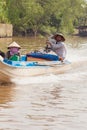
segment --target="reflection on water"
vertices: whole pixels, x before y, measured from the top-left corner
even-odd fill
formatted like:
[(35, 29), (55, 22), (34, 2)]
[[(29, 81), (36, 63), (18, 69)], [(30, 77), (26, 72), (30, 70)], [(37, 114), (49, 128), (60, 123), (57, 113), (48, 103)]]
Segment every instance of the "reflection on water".
[(31, 37), (27, 38), (29, 37), (25, 38), (27, 37), (21, 37), (23, 38), (19, 37), (21, 38), (14, 37), (13, 40), (14, 41), (18, 42), (21, 46), (22, 50), (21, 48), (21, 53), (23, 54), (27, 53), (31, 51), (38, 50), (44, 47), (46, 42), (46, 38), (40, 38), (36, 37), (38, 38)]
[(15, 95), (14, 93), (10, 95), (13, 100), (9, 101), (9, 106), (12, 106), (9, 108), (10, 107), (2, 108), (0, 110), (0, 128), (3, 130), (9, 129), (10, 130), (25, 130), (23, 129), (30, 130), (28, 129), (34, 130), (38, 129), (39, 130), (59, 130), (57, 129), (64, 130), (66, 129), (71, 130), (86, 130), (87, 128), (87, 119), (86, 121), (87, 115), (87, 102), (86, 104), (87, 96), (87, 87), (86, 89), (87, 82), (87, 80), (83, 87), (83, 82), (71, 81), (70, 81), (66, 80), (68, 81), (63, 81), (56, 84), (49, 84), (51, 83), (45, 84), (33, 84), (22, 86), (16, 86), (12, 89), (15, 91)]
[(13, 89), (13, 85), (9, 83), (8, 84), (4, 84), (4, 83), (0, 85), (0, 107), (7, 107), (8, 106), (7, 102), (8, 103), (12, 101), (12, 96), (14, 92)]
[[(21, 84), (14, 84), (16, 85), (10, 84), (5, 84), (0, 85), (0, 130), (87, 130), (87, 45), (85, 44), (84, 44), (79, 47), (81, 48), (74, 48), (74, 49), (69, 46), (68, 47), (68, 54), (67, 58), (72, 62), (71, 66), (71, 70), (70, 70), (65, 73), (54, 75), (53, 74), (36, 77), (30, 77), (30, 84), (28, 81), (28, 84), (24, 84), (25, 80), (21, 80)], [(35, 47), (38, 47), (36, 43)], [(21, 44), (22, 46), (22, 42), (20, 42)]]

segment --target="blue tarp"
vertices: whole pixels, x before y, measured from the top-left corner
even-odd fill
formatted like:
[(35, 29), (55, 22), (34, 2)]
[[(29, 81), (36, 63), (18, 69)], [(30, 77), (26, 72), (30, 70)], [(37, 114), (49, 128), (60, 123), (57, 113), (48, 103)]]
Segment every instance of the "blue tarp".
[(32, 52), (28, 54), (27, 53), (27, 57), (29, 57), (40, 58), (48, 60), (55, 61), (59, 60), (58, 56), (56, 55), (51, 54), (47, 54), (39, 52)]

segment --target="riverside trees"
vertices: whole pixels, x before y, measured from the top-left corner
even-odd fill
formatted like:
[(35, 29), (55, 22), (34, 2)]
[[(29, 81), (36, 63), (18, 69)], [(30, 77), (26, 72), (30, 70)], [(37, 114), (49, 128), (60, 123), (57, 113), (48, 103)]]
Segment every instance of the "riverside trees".
[(26, 36), (27, 35), (31, 35), (44, 34), (42, 35), (53, 33), (58, 31), (62, 32), (66, 34), (72, 34), (74, 31), (75, 27), (79, 25), (78, 19), (82, 18), (80, 17), (86, 16), (87, 12), (87, 2), (84, 0), (63, 0), (59, 1), (61, 0), (0, 0), (0, 7), (1, 11), (0, 18), (0, 22), (5, 22), (5, 23), (9, 22), (13, 24), (14, 30), (14, 34), (21, 34)]

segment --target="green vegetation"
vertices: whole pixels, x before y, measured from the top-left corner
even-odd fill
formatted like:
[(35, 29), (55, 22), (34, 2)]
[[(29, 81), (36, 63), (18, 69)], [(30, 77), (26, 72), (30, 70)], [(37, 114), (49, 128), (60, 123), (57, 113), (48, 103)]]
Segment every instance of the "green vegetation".
[(0, 0), (0, 23), (10, 23), (13, 25), (14, 31), (14, 35), (26, 35), (24, 36), (31, 35), (35, 35), (35, 36), (39, 34), (42, 35), (44, 35), (57, 32), (61, 32), (66, 34), (70, 34), (74, 33), (74, 29), (79, 25), (79, 19), (83, 18), (81, 17), (86, 17), (87, 19), (87, 4), (86, 0)]
[(7, 16), (8, 11), (7, 10), (6, 1), (4, 0), (0, 0), (0, 23), (8, 23), (9, 21), (8, 14)]

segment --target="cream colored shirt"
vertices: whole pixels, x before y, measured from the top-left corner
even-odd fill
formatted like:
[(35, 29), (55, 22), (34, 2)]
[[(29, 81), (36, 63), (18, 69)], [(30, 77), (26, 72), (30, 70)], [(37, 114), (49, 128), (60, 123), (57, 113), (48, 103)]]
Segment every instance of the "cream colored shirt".
[(64, 60), (66, 56), (66, 51), (67, 53), (66, 48), (64, 42), (55, 42), (57, 41), (53, 39), (51, 40), (53, 41), (49, 40), (51, 48), (58, 56), (58, 57), (62, 57)]

